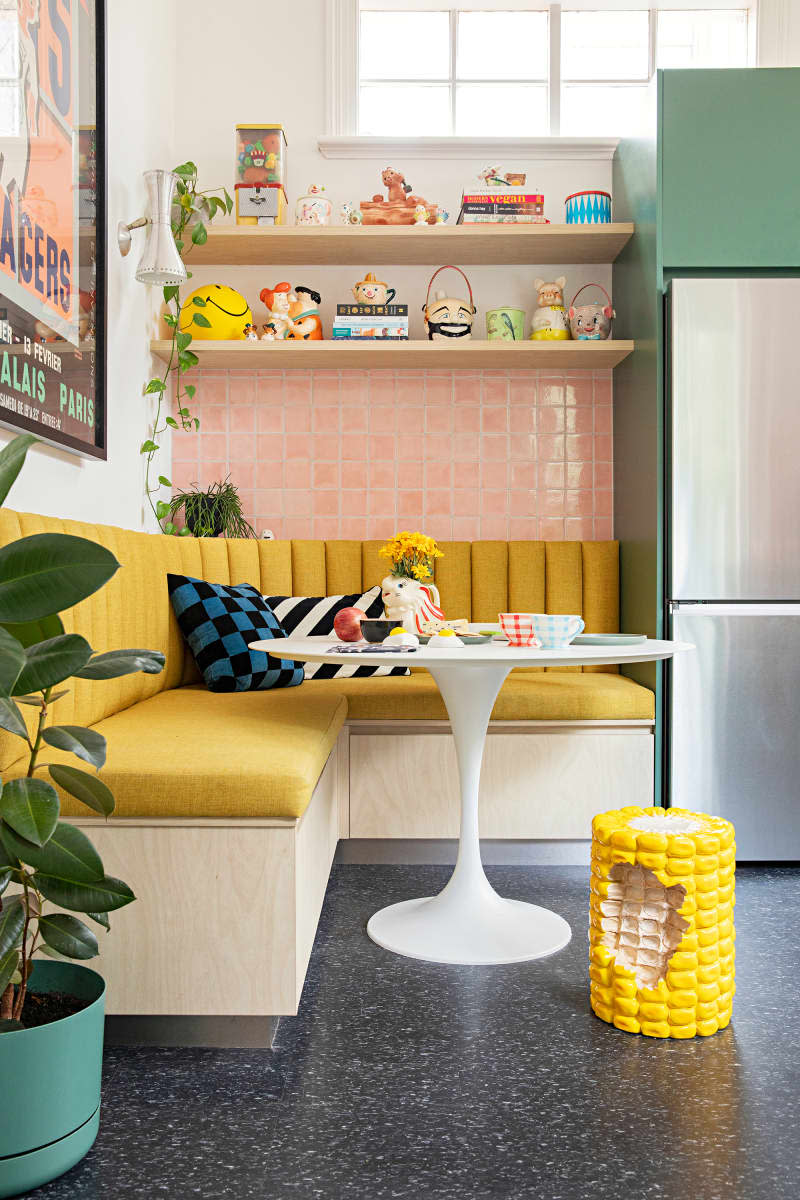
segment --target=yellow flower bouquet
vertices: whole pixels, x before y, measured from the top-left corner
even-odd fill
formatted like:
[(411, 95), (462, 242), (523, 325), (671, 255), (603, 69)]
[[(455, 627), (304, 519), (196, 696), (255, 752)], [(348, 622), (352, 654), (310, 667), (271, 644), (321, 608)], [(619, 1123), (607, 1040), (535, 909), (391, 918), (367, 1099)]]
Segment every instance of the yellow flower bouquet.
[(434, 560), (443, 556), (434, 539), (417, 532), (404, 531), (397, 534), (382, 546), (378, 554), (390, 562), (392, 574), (421, 581), (429, 580), (432, 576)]

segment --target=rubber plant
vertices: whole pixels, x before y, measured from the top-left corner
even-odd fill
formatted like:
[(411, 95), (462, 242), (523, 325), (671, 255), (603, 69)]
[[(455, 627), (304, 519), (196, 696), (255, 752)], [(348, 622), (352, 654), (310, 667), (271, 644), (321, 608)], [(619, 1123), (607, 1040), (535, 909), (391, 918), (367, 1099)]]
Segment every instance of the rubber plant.
[[(160, 673), (166, 660), (160, 652), (130, 648), (96, 653), (82, 636), (66, 633), (59, 614), (102, 588), (121, 565), (107, 549), (84, 538), (58, 533), (45, 533), (24, 537), (0, 548), (0, 728), (20, 739), (22, 756), (27, 759), (23, 775), (0, 784), (0, 1033), (21, 1029), (28, 983), (36, 954), (76, 960), (90, 959), (99, 953), (96, 933), (74, 913), (83, 914), (99, 927), (110, 929), (108, 913), (136, 899), (127, 883), (107, 875), (97, 852), (83, 830), (60, 820), (60, 801), (54, 782), (94, 813), (108, 817), (116, 807), (113, 794), (97, 773), (106, 760), (106, 739), (93, 729), (53, 721), (53, 708), (67, 693), (70, 679), (103, 681), (136, 672)], [(0, 504), (4, 503), (35, 438), (21, 434), (0, 451)], [(49, 747), (68, 752), (94, 770), (40, 760)], [(29, 731), (20, 706), (30, 706), (36, 714), (33, 729)]]
[[(157, 484), (152, 481), (153, 460), (160, 447), (158, 440), (167, 429), (190, 431), (199, 429), (200, 421), (191, 411), (196, 393), (195, 384), (184, 384), (182, 377), (198, 364), (198, 357), (190, 348), (192, 341), (191, 325), (208, 328), (210, 323), (202, 311), (206, 302), (198, 296), (193, 299), (193, 313), (187, 329), (180, 330), (181, 301), (179, 284), (163, 287), (163, 296), (167, 309), (163, 318), (171, 333), (170, 351), (165, 370), (161, 376), (150, 379), (144, 389), (144, 395), (157, 395), (157, 404), (151, 436), (142, 443), (139, 451), (145, 458), (145, 490), (147, 500), (163, 532), (169, 534), (188, 534), (188, 529), (178, 529), (172, 520), (169, 503), (157, 498), (160, 489), (173, 486), (167, 477), (159, 474)], [(230, 215), (234, 203), (226, 189), (199, 190), (197, 184), (197, 165), (188, 161), (174, 168), (174, 173), (178, 178), (172, 216), (172, 230), (179, 254), (183, 260), (193, 246), (204, 244), (207, 240), (207, 226), (220, 211)], [(174, 380), (173, 400), (176, 416), (164, 415), (165, 399), (172, 376)]]

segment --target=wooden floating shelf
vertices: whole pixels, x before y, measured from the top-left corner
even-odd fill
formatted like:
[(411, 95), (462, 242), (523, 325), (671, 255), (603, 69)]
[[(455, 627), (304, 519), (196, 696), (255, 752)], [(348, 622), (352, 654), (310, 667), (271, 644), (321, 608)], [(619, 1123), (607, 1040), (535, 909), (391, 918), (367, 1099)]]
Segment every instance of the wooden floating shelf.
[[(416, 340), (363, 343), (343, 339), (304, 342), (294, 341), (269, 342), (194, 340), (191, 348), (198, 356), (200, 368), (215, 369), (415, 369), (458, 369), (472, 371), (488, 369), (551, 369), (557, 371), (580, 369), (608, 369), (616, 366), (634, 350), (634, 342), (625, 340), (544, 342), (528, 340), (514, 343), (481, 340), (461, 341), (457, 344)], [(167, 340), (151, 341), (151, 350), (156, 357), (167, 362), (171, 343)]]
[(206, 243), (192, 248), (189, 258), (190, 266), (339, 265), (437, 265), (449, 262), (464, 266), (491, 265), (604, 264), (614, 261), (635, 231), (632, 222), (592, 225), (487, 225), (291, 227), (227, 226), (209, 230)]

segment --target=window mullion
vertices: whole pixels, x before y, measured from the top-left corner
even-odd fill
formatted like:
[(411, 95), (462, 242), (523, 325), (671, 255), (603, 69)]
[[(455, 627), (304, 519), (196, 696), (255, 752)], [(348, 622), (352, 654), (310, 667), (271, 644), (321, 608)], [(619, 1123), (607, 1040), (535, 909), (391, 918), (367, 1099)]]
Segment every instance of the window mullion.
[(652, 7), (649, 9), (648, 44), (648, 79), (652, 81), (656, 68), (656, 48), (657, 26), (657, 10)]
[(549, 107), (549, 132), (551, 136), (559, 136), (561, 122), (560, 118), (561, 110), (561, 3), (550, 3), (549, 7), (548, 24), (549, 62), (548, 85)]
[(454, 7), (450, 12), (450, 61), (449, 80), (450, 102), (450, 133), (454, 136), (456, 132), (456, 79), (458, 10)]

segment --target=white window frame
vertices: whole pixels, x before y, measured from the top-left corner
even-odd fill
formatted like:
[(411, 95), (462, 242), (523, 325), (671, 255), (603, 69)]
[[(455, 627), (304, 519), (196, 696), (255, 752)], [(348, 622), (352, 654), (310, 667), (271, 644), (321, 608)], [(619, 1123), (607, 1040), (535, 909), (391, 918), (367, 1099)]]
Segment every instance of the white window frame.
[[(611, 159), (619, 139), (615, 137), (595, 138), (565, 138), (560, 136), (561, 80), (560, 15), (563, 10), (650, 10), (649, 75), (651, 81), (655, 71), (656, 25), (658, 9), (722, 9), (737, 7), (748, 8), (748, 64), (754, 66), (759, 59), (756, 46), (772, 37), (772, 27), (786, 21), (784, 10), (789, 0), (662, 0), (655, 6), (645, 0), (565, 0), (561, 3), (550, 3), (546, 0), (369, 0), (368, 8), (393, 10), (400, 6), (420, 10), (451, 9), (451, 38), (450, 71), (451, 105), (455, 105), (455, 8), (549, 11), (549, 95), (550, 133), (541, 137), (518, 138), (488, 137), (370, 137), (358, 134), (359, 63), (358, 59), (360, 0), (326, 0), (325, 17), (326, 55), (326, 134), (319, 141), (319, 149), (326, 158), (373, 158), (394, 149), (414, 153), (416, 157), (459, 158), (497, 154), (504, 158), (525, 152), (544, 154), (550, 159), (579, 158)], [(569, 80), (570, 83), (640, 86), (648, 80)]]

